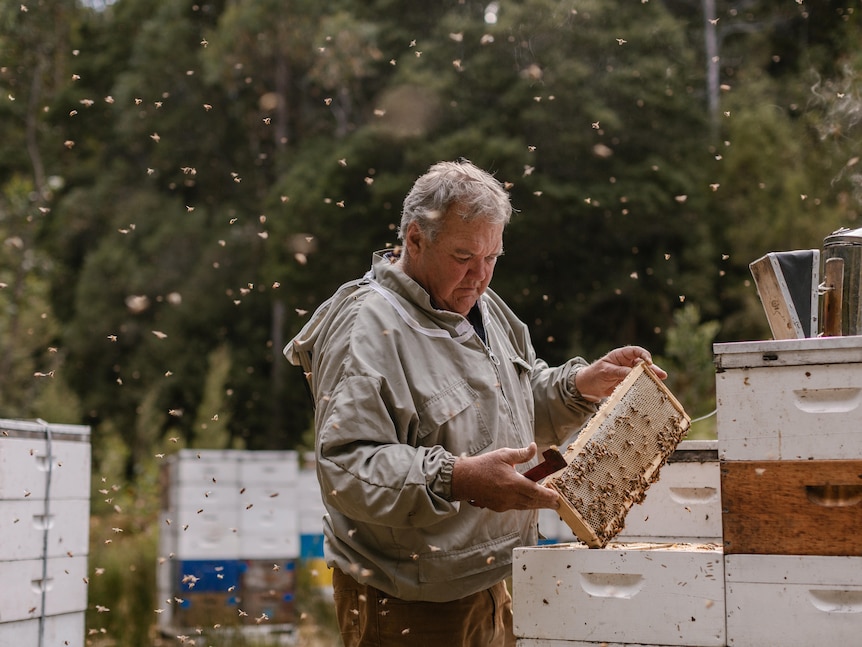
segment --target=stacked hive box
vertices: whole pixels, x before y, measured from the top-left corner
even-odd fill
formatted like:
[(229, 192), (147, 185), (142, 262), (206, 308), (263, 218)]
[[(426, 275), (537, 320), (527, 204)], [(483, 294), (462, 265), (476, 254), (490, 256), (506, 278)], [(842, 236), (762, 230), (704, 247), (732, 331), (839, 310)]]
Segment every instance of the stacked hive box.
[(584, 544), (567, 544), (515, 549), (513, 564), (514, 628), (519, 647), (594, 647), (616, 645), (707, 647), (725, 646), (725, 618), (722, 550), (717, 544), (611, 543), (600, 549), (590, 549)]
[(625, 527), (616, 537), (616, 541), (637, 542), (692, 543), (721, 543), (721, 519), (720, 481), (717, 442), (713, 440), (686, 440), (681, 442), (662, 469), (660, 479), (651, 485), (643, 502), (631, 508), (625, 520)]
[(862, 402), (862, 336), (716, 344), (716, 384), (726, 580), (727, 630), (728, 646), (772, 645), (793, 646), (858, 644), (862, 631)]
[[(514, 621), (519, 647), (597, 647), (601, 645), (662, 645), (713, 646), (725, 645), (725, 633), (719, 466), (716, 441), (682, 441), (661, 470), (661, 478), (650, 486), (642, 503), (632, 506), (625, 519), (625, 526), (612, 543), (600, 550), (590, 550), (583, 544), (564, 543), (515, 550), (513, 568)], [(540, 529), (550, 543), (573, 541), (573, 532), (551, 511), (540, 511)]]
[(294, 620), (295, 569), (300, 550), (297, 504), (298, 486), (298, 457), (296, 452), (205, 451), (183, 450), (168, 460), (163, 471), (163, 497), (158, 580), (159, 597), (166, 609), (159, 617), (161, 630), (171, 633), (188, 629), (210, 629), (215, 625), (289, 634)]
[(90, 431), (88, 427), (24, 421), (0, 420), (0, 585), (0, 645), (26, 645), (36, 647), (60, 645), (83, 647), (85, 636), (85, 613), (87, 606), (87, 569), (90, 499)]

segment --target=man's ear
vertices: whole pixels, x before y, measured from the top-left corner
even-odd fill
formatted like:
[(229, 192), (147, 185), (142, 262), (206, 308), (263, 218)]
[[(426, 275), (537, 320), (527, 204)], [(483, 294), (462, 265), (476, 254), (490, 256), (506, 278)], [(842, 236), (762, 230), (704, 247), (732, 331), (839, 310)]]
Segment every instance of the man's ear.
[(418, 224), (414, 221), (409, 224), (404, 239), (404, 243), (409, 255), (414, 255), (421, 250), (425, 242), (425, 237)]

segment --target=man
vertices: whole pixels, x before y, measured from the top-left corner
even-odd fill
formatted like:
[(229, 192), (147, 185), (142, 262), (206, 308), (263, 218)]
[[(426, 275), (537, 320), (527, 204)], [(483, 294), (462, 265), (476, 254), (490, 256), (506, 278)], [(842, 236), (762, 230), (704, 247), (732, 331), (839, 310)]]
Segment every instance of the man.
[(375, 253), (371, 270), (361, 279), (345, 284), (324, 304), (284, 350), (288, 359), (306, 370), (315, 404), (317, 472), (327, 513), (324, 528), (328, 564), (333, 568), (334, 597), (342, 637), (346, 646), (397, 645), (514, 645), (510, 598), (504, 579), (511, 574), (512, 548), (537, 542), (537, 509), (559, 507), (558, 494), (521, 475), (535, 461), (538, 446), (564, 443), (596, 410), (597, 406), (639, 361), (651, 361), (648, 351), (638, 347), (618, 348), (592, 364), (576, 357), (553, 369), (535, 355), (527, 328), (488, 286), (502, 249), (502, 233), (513, 211), (507, 193), (497, 180), (467, 161), (437, 163), (415, 183), (404, 202), (399, 234), (401, 251)]

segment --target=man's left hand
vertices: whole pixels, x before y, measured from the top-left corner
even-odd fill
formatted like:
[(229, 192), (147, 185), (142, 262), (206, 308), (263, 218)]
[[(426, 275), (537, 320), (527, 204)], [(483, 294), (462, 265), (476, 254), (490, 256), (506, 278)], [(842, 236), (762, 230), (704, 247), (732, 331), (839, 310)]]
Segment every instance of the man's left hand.
[(578, 371), (575, 378), (575, 385), (580, 393), (588, 398), (598, 400), (609, 396), (617, 385), (628, 375), (632, 368), (642, 361), (650, 364), (653, 371), (661, 380), (667, 379), (667, 373), (656, 365), (652, 364), (651, 354), (644, 348), (637, 346), (625, 346), (611, 351), (604, 356)]

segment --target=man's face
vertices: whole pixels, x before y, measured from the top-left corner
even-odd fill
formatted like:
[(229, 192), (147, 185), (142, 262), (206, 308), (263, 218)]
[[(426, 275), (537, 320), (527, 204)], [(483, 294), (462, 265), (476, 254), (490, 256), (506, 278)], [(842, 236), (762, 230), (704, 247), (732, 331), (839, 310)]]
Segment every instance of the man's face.
[(423, 235), (415, 223), (409, 225), (405, 241), (409, 259), (404, 271), (424, 287), (431, 297), (435, 307), (451, 311), (466, 316), (490, 283), (497, 259), (502, 253), (502, 243), (503, 225), (495, 225), (482, 220), (464, 222), (459, 216), (447, 214), (444, 222), (435, 240), (431, 241)]

